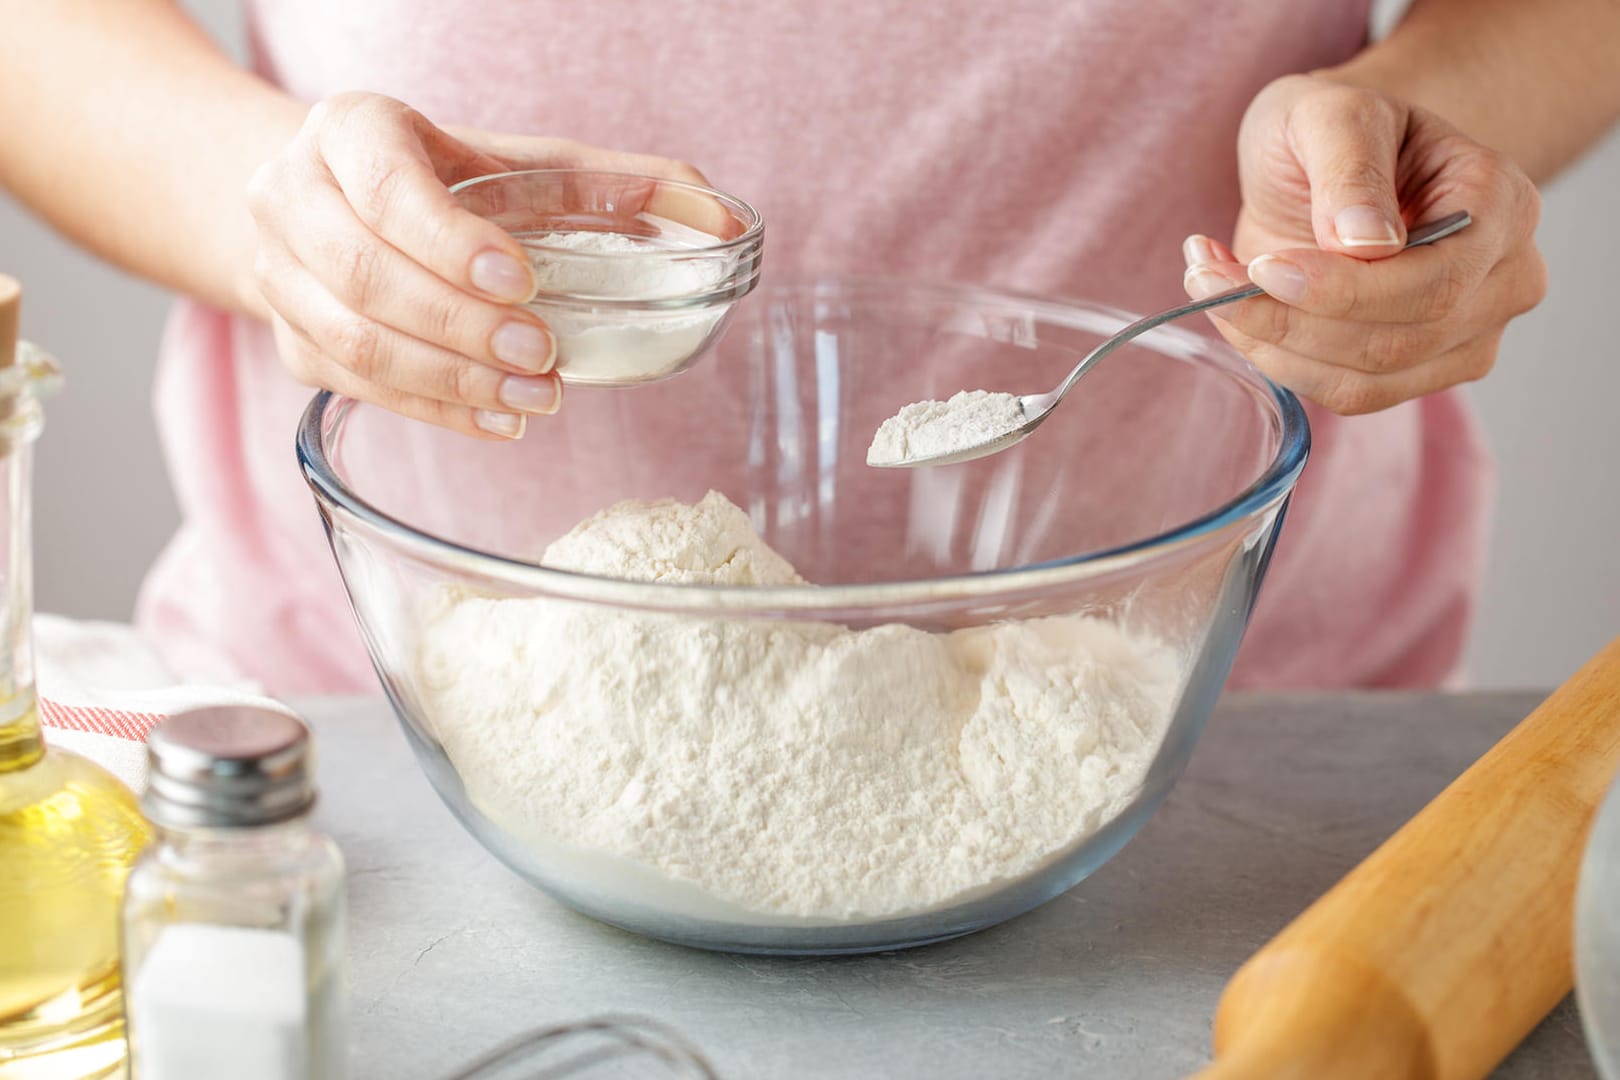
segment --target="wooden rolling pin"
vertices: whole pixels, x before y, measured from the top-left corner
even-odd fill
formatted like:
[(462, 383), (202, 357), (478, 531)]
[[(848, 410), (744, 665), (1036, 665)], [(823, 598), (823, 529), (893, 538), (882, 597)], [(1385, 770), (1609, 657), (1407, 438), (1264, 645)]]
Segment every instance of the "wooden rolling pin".
[(1199, 1075), (1204, 1080), (1472, 1080), (1485, 1076), (1572, 988), (1572, 918), (1579, 866), (1589, 825), (1620, 760), (1620, 642), (1618, 637), (1391, 838), (1249, 960), (1228, 983), (1215, 1018), (1215, 1063)]

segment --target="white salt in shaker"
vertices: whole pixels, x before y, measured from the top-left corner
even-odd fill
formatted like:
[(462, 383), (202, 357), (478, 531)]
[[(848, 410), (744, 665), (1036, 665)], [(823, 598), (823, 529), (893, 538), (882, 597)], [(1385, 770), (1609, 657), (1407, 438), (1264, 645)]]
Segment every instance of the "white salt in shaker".
[(344, 997), (345, 914), (342, 859), (334, 843), (307, 821), (315, 799), (311, 737), (307, 726), (291, 716), (261, 708), (223, 707), (192, 710), (168, 718), (148, 738), (150, 778), (142, 809), (157, 828), (157, 837), (135, 866), (126, 885), (123, 920), (123, 971), (133, 1080), (176, 1080), (228, 1076), (235, 1080), (334, 1080), (345, 1076)]

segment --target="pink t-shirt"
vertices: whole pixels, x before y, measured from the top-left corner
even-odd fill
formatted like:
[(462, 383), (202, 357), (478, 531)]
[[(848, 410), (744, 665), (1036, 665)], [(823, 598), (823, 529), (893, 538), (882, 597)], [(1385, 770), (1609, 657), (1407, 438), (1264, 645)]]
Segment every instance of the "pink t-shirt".
[[(1192, 231), (1228, 236), (1238, 208), (1234, 140), (1245, 104), (1272, 77), (1340, 62), (1364, 44), (1368, 0), (1312, 5), (1236, 0), (1208, 19), (1177, 3), (1124, 0), (939, 0), (923, 6), (891, 0), (746, 3), (739, 0), (492, 4), (435, 0), (255, 0), (249, 11), (258, 70), (306, 101), (356, 88), (398, 96), (440, 123), (576, 138), (593, 144), (685, 159), (763, 210), (768, 230), (767, 274), (871, 272), (973, 282), (1151, 311), (1182, 299), (1179, 242)], [(156, 406), (185, 521), (145, 586), (137, 617), (175, 666), (200, 675), (244, 670), (280, 694), (375, 687), (315, 511), (292, 454), (293, 429), (310, 394), (281, 369), (266, 327), (186, 301), (177, 306), (162, 347)], [(1458, 659), (1482, 562), (1491, 467), (1463, 397), (1451, 391), (1353, 420), (1310, 409), (1315, 444), (1232, 680), (1234, 686), (1426, 685), (1448, 678)]]

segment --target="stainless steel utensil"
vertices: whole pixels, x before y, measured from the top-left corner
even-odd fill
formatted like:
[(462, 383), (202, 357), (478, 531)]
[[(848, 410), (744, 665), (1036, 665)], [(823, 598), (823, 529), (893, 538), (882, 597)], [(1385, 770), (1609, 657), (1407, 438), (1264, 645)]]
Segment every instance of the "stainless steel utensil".
[(672, 1080), (718, 1080), (718, 1076), (703, 1054), (673, 1029), (645, 1017), (610, 1015), (534, 1029), (496, 1048), (453, 1073), (449, 1080), (544, 1080), (575, 1076), (665, 1078)]
[[(1047, 419), (1083, 375), (1105, 356), (1144, 333), (1170, 321), (1263, 294), (1264, 290), (1251, 283), (1142, 318), (1128, 325), (1100, 344), (1082, 359), (1053, 391), (1019, 397), (1024, 419), (1021, 425), (986, 441), (948, 453), (870, 464), (884, 468), (906, 468), (955, 464), (999, 453), (1022, 441)], [(1467, 211), (1459, 211), (1409, 231), (1405, 249), (1429, 244), (1456, 233), (1472, 223)]]

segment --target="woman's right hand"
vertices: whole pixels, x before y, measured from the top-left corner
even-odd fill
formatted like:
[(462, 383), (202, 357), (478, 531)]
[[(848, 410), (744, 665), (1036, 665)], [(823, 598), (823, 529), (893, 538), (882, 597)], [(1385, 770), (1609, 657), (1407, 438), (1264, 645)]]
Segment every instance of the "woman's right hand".
[(524, 168), (588, 167), (705, 182), (692, 167), (668, 159), (603, 151), (565, 140), (467, 131), (451, 136), (399, 101), (373, 94), (349, 92), (315, 104), (295, 139), (256, 172), (247, 192), (259, 239), (250, 288), (267, 306), (282, 360), (299, 381), (377, 404), (407, 416), (485, 438), (520, 438), (528, 415), (554, 413), (561, 401), (561, 382), (553, 372), (555, 340), (541, 319), (521, 306), (535, 291), (532, 271), (520, 245), (501, 228), (459, 207), (448, 186), (476, 176)]

